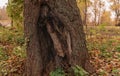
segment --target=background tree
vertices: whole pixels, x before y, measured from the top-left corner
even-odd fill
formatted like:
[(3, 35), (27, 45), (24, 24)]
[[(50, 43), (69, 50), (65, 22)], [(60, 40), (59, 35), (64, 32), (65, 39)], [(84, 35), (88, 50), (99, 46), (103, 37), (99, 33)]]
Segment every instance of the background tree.
[(104, 1), (100, 0), (90, 0), (91, 2), (91, 9), (93, 14), (91, 15), (95, 17), (94, 18), (93, 21), (94, 25), (99, 25), (100, 23), (100, 19), (101, 21), (100, 17), (101, 19), (102, 10), (104, 6)]
[(1, 8), (0, 9), (0, 20), (8, 20), (9, 19), (7, 15), (5, 7)]
[[(76, 1), (74, 0), (30, 0), (23, 0), (25, 1), (24, 4), (25, 8), (24, 9), (24, 22), (25, 34), (27, 42), (27, 76), (49, 76), (50, 72), (54, 70), (57, 66), (57, 68), (60, 67), (68, 74), (71, 73), (69, 69), (71, 68), (71, 66), (79, 65), (80, 66), (89, 72), (92, 71), (90, 66), (88, 52), (86, 45), (85, 35), (83, 31), (83, 26), (80, 14), (79, 15), (79, 10), (77, 7)], [(72, 76), (75, 76), (73, 75), (69, 74)]]
[(16, 25), (19, 29), (20, 27), (23, 23), (22, 24), (23, 20), (23, 0), (8, 0), (7, 9), (8, 16), (10, 17), (12, 22), (11, 21), (11, 25)]
[(111, 9), (114, 11), (115, 15), (115, 24), (117, 25), (120, 21), (120, 0), (110, 0), (111, 4), (112, 2)]
[(111, 25), (110, 21), (111, 22), (112, 22), (110, 17), (111, 15), (110, 11), (106, 11), (104, 10), (103, 14), (101, 16), (101, 23), (107, 25)]
[(81, 15), (83, 24), (86, 26), (87, 29), (88, 14), (88, 9), (90, 1), (88, 0), (77, 0), (77, 4), (80, 10)]
[(94, 24), (96, 27), (97, 23), (97, 17), (98, 11), (97, 7), (98, 3), (98, 0), (95, 0), (91, 2), (91, 4), (93, 8), (94, 20)]
[(99, 0), (98, 7), (98, 12), (99, 10), (98, 15), (98, 21), (97, 25), (101, 24), (101, 19), (102, 21), (101, 16), (102, 15), (104, 8), (105, 4), (103, 0)]

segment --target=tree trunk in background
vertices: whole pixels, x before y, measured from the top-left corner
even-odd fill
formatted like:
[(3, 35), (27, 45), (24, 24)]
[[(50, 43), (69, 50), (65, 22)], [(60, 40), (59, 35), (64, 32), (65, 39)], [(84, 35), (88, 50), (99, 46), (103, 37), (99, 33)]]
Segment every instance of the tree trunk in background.
[(85, 0), (85, 15), (84, 24), (86, 28), (87, 31), (87, 11), (88, 5), (87, 4), (87, 0)]
[(115, 19), (115, 25), (118, 25), (119, 27), (119, 20), (120, 22), (119, 17), (119, 15), (117, 15)]
[(26, 72), (27, 76), (49, 76), (49, 73), (55, 69), (57, 67), (62, 67), (66, 73), (70, 67), (76, 65), (82, 66), (85, 69), (90, 72), (91, 72), (91, 68), (92, 69), (89, 64), (89, 60), (88, 51), (86, 47), (85, 35), (83, 31), (83, 25), (81, 20), (81, 16), (79, 15), (79, 11), (76, 4), (76, 0), (25, 0), (24, 3), (24, 25), (25, 33), (27, 44), (27, 60), (26, 65), (27, 67)]
[(101, 12), (102, 4), (101, 6), (102, 2), (100, 0), (99, 2), (99, 9), (98, 16), (98, 20), (97, 25), (100, 25), (101, 23)]

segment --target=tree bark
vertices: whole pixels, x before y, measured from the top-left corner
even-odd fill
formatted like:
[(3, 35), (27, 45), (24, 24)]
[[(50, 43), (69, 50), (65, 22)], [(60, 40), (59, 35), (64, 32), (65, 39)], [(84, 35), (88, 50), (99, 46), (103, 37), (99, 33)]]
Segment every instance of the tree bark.
[(65, 72), (68, 72), (68, 69), (72, 66), (77, 65), (81, 66), (85, 69), (90, 72), (89, 58), (88, 51), (86, 47), (86, 44), (85, 35), (83, 30), (83, 26), (82, 22), (80, 14), (79, 16), (79, 11), (77, 7), (76, 2), (75, 0), (25, 0), (24, 3), (24, 25), (25, 33), (27, 44), (27, 53), (26, 72), (27, 76), (49, 76), (50, 72), (54, 70), (55, 68), (59, 67), (63, 68)]

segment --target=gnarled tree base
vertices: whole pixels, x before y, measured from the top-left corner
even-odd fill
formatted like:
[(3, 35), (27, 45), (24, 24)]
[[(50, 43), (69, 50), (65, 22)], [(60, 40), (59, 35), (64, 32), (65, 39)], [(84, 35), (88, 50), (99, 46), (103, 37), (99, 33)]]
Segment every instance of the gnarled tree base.
[(79, 11), (77, 7), (76, 2), (75, 0), (33, 0), (35, 1), (29, 0), (25, 0), (25, 8), (24, 13), (25, 19), (24, 23), (25, 27), (25, 35), (28, 41), (27, 44), (27, 60), (26, 64), (27, 68), (27, 76), (49, 76), (49, 73), (55, 69), (55, 68), (59, 67), (63, 68), (65, 72), (70, 72), (69, 70), (71, 66), (77, 65), (81, 66), (85, 69), (90, 72), (91, 68), (89, 64), (89, 60), (88, 51), (86, 47), (85, 35), (83, 31), (83, 28), (80, 15), (79, 16)]

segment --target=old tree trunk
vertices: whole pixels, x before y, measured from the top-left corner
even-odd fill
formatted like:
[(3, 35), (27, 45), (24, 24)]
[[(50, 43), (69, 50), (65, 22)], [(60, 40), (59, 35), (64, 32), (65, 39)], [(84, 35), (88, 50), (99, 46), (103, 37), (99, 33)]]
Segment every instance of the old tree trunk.
[(81, 66), (86, 70), (89, 72), (90, 72), (89, 62), (87, 49), (86, 46), (85, 35), (83, 31), (83, 28), (81, 20), (81, 16), (79, 15), (79, 11), (76, 4), (76, 0), (24, 0), (24, 23), (25, 33), (27, 44), (27, 60), (26, 65), (27, 67), (26, 72), (27, 76), (49, 76), (49, 73), (55, 69), (55, 68), (59, 67), (63, 68), (65, 72), (68, 72), (68, 69), (72, 66), (77, 65)]

